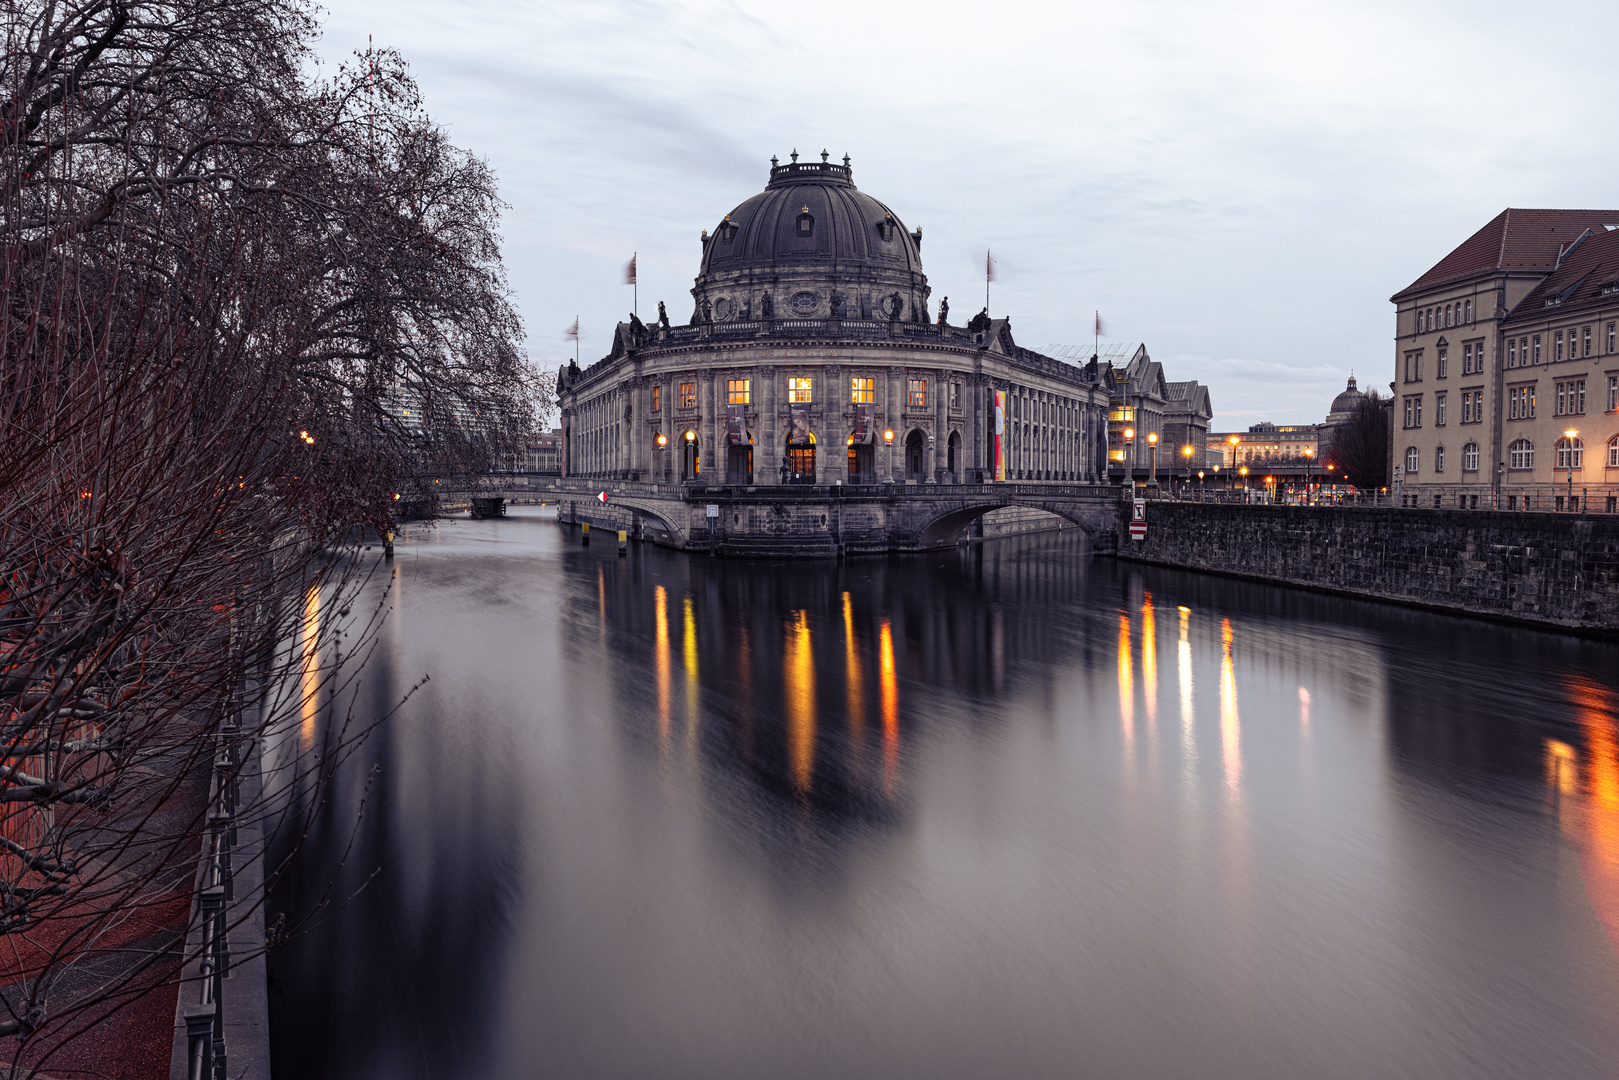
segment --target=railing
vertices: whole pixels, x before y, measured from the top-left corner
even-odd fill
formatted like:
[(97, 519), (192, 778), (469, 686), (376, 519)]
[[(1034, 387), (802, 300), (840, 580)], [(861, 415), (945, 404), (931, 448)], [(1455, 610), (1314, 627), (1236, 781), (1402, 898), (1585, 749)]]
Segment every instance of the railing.
[(232, 853), (236, 840), (235, 817), (240, 793), (236, 778), (239, 750), (237, 729), (232, 725), (220, 734), (220, 748), (213, 764), (196, 902), (201, 913), (201, 945), (198, 958), (197, 1003), (182, 1008), (186, 1031), (188, 1080), (225, 1080), (227, 1063), (223, 1006), (224, 981), (231, 963), (227, 929), (227, 908), (234, 899)]

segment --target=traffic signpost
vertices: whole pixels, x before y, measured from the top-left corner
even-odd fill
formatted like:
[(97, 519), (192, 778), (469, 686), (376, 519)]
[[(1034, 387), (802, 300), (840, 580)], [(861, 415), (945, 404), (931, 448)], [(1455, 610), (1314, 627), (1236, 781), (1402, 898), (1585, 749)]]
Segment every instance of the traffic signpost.
[(1131, 541), (1144, 541), (1146, 537), (1146, 499), (1134, 499), (1132, 503), (1132, 517), (1129, 530)]

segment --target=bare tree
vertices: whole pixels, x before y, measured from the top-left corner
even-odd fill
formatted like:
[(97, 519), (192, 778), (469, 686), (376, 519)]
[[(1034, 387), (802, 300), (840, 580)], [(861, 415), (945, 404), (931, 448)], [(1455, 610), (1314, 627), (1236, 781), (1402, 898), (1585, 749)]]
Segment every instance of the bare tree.
[(1341, 467), (1348, 482), (1357, 487), (1375, 489), (1385, 485), (1389, 474), (1390, 416), (1388, 401), (1373, 388), (1358, 402), (1355, 412), (1335, 429), (1330, 450), (1331, 459)]
[[(297, 0), (179, 0), (167, 3), (38, 0), (5, 9), (0, 80), (0, 506), (0, 1041), (0, 1073), (106, 1071), (80, 1037), (179, 973), (193, 875), (220, 738), (248, 743), (297, 722), (342, 677), (331, 620), (309, 619), (311, 596), (342, 609), (367, 567), (345, 543), (359, 523), (388, 527), (396, 496), (447, 472), (480, 472), (519, 446), (538, 401), (499, 260), (496, 183), (487, 166), (453, 147), (424, 114), (407, 71), (394, 54), (366, 55), (322, 82), (307, 79), (313, 10)], [(322, 783), (361, 732), (338, 724), (297, 766), (305, 782)], [(238, 811), (294, 835), (302, 826), (250, 805)], [(363, 662), (366, 620), (343, 651)]]

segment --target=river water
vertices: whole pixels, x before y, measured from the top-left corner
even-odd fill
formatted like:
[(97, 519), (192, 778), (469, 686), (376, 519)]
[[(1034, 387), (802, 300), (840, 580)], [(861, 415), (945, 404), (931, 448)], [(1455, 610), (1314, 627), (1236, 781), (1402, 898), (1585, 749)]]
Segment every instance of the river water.
[(370, 587), (390, 613), (362, 683), (339, 711), (378, 712), (431, 676), (346, 766), (270, 912), (299, 915), (326, 901), (310, 928), (272, 956), (275, 1074), (297, 1078), (1188, 1077), (1612, 1077), (1619, 1072), (1619, 651), (1608, 644), (1092, 558), (1078, 532), (1035, 534), (926, 556), (773, 564), (718, 561), (638, 545), (621, 558), (605, 533), (590, 548), (536, 507), (503, 520), (414, 527), (399, 546), (396, 576)]

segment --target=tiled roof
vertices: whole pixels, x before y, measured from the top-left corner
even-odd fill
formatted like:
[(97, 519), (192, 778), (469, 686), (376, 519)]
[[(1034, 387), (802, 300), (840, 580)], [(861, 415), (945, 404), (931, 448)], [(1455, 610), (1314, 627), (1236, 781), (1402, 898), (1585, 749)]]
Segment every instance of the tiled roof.
[(1391, 300), (1397, 301), (1409, 294), (1495, 270), (1549, 271), (1555, 268), (1560, 248), (1574, 241), (1587, 227), (1601, 233), (1607, 225), (1619, 225), (1619, 210), (1509, 209), (1503, 211), (1410, 285), (1393, 296)]
[[(1587, 308), (1619, 306), (1619, 234), (1619, 230), (1599, 230), (1568, 254), (1564, 262), (1536, 286), (1510, 313), (1503, 324), (1513, 324)], [(1610, 291), (1604, 297), (1604, 287)]]

